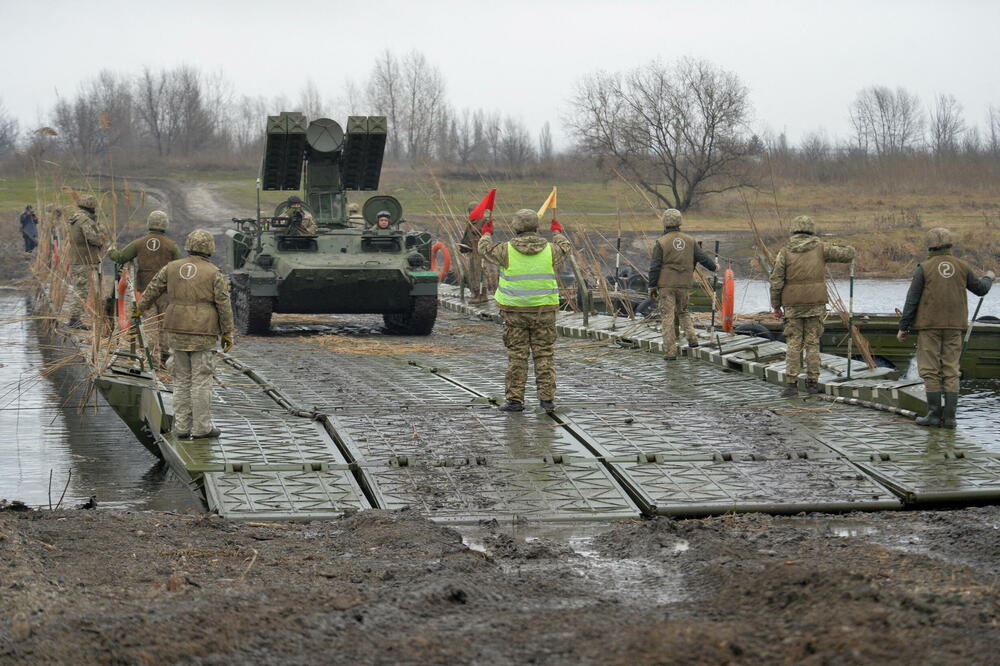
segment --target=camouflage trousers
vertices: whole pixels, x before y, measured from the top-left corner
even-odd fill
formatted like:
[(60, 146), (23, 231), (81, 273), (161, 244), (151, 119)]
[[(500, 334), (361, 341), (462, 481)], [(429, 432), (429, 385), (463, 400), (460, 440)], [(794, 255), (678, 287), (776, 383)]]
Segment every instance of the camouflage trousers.
[(213, 427), (211, 416), (211, 401), (215, 351), (183, 351), (173, 350), (173, 390), (174, 432), (203, 435), (209, 432)]
[(697, 340), (696, 335), (688, 309), (688, 302), (690, 289), (684, 288), (660, 288), (658, 302), (660, 311), (663, 341), (663, 351), (666, 356), (676, 356), (678, 352), (677, 331), (678, 326), (684, 333), (689, 343)]
[(820, 340), (824, 330), (822, 318), (818, 317), (802, 317), (786, 318), (784, 329), (787, 347), (786, 354), (786, 367), (787, 381), (791, 383), (796, 382), (802, 368), (802, 356), (805, 355), (807, 381), (817, 381), (820, 374)]
[(162, 294), (143, 314), (143, 330), (146, 344), (149, 348), (155, 364), (159, 362), (161, 351), (165, 352), (169, 345), (168, 335), (165, 331), (161, 333), (162, 325), (168, 301), (166, 294)]
[(961, 330), (927, 329), (919, 331), (917, 342), (917, 361), (919, 374), (925, 383), (925, 390), (929, 392), (960, 392), (960, 360), (963, 334)]
[(473, 296), (478, 296), (484, 291), (483, 278), (483, 263), (481, 255), (477, 251), (473, 251), (466, 254), (467, 259), (466, 266), (466, 285), (470, 290)]
[(557, 336), (555, 321), (555, 312), (523, 312), (503, 311), (504, 327), (503, 341), (508, 353), (508, 366), (505, 379), (505, 396), (508, 401), (524, 402), (525, 386), (528, 375), (528, 364), (529, 356), (533, 359), (538, 399), (550, 401), (554, 400), (556, 385), (556, 375), (554, 361), (554, 347)]
[[(68, 288), (64, 305), (68, 310), (69, 319), (79, 319), (85, 311), (85, 305), (89, 297), (92, 281), (96, 287), (99, 282), (98, 266), (82, 264), (75, 264), (70, 267)], [(97, 311), (91, 307), (92, 312)]]

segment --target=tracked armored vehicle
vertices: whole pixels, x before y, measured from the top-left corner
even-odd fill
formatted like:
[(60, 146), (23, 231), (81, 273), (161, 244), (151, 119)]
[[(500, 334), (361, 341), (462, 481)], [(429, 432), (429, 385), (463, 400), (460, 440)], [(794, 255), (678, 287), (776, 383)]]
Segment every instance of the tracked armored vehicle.
[[(351, 116), (345, 130), (336, 122), (325, 117), (308, 122), (302, 114), (284, 112), (267, 118), (265, 146), (257, 188), (267, 191), (303, 191), (302, 207), (283, 201), (270, 216), (261, 216), (259, 204), (256, 218), (232, 219), (237, 228), (226, 231), (230, 242), (232, 300), (237, 329), (244, 334), (267, 334), (273, 313), (337, 313), (382, 314), (389, 333), (425, 335), (432, 331), (437, 313), (438, 274), (429, 269), (432, 236), (425, 232), (402, 232), (403, 208), (392, 196), (372, 196), (362, 205), (362, 219), (347, 216), (347, 192), (378, 190), (387, 132), (386, 118), (379, 116)], [(376, 215), (387, 211), (391, 221), (388, 229), (377, 228)], [(315, 231), (302, 221), (311, 216)]]

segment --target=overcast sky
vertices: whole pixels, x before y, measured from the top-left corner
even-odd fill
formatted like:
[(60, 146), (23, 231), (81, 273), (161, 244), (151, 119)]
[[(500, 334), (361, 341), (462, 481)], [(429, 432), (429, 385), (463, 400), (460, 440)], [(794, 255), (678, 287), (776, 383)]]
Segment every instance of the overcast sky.
[(548, 119), (562, 144), (561, 124), (575, 81), (589, 71), (626, 69), (656, 59), (699, 56), (737, 73), (751, 91), (757, 127), (787, 132), (793, 142), (812, 129), (825, 128), (832, 137), (849, 135), (847, 108), (859, 89), (872, 84), (903, 86), (918, 94), (927, 106), (937, 93), (953, 93), (963, 105), (969, 123), (982, 125), (990, 104), (1000, 106), (1000, 1), (878, 1), (704, 0), (699, 2), (626, 0), (442, 1), (354, 1), (164, 0), (0, 0), (0, 23), (6, 36), (0, 68), (0, 100), (28, 129), (38, 125), (58, 96), (74, 94), (79, 82), (105, 68), (128, 72), (186, 64), (223, 72), (241, 94), (295, 97), (309, 78), (327, 99), (342, 96), (346, 77), (364, 81), (376, 55), (387, 48), (401, 55), (415, 48), (442, 70), (453, 106), (487, 107), (521, 118), (534, 132)]

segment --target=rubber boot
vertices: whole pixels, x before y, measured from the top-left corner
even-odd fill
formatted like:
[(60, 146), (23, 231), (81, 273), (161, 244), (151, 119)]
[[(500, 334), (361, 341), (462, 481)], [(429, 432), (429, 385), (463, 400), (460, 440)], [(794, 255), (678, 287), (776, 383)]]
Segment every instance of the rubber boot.
[(798, 395), (798, 389), (797, 382), (793, 382), (787, 384), (786, 388), (780, 393), (781, 397), (794, 397)]
[(942, 392), (927, 392), (928, 413), (921, 417), (918, 417), (915, 421), (917, 425), (931, 427), (938, 427), (942, 425), (942, 406), (941, 404)]
[(944, 402), (941, 423), (942, 428), (952, 429), (956, 428), (957, 422), (956, 417), (959, 395), (957, 392), (944, 392)]

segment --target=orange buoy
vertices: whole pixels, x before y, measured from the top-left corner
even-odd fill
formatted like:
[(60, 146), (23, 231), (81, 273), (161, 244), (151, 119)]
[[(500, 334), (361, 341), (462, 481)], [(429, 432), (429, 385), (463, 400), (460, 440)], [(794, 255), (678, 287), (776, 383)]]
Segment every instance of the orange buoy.
[(732, 269), (727, 269), (724, 274), (722, 306), (723, 330), (728, 333), (732, 333), (734, 326), (734, 313), (735, 291), (734, 274)]
[[(450, 252), (445, 244), (441, 241), (436, 241), (431, 248), (431, 270), (437, 272), (441, 281), (444, 281), (451, 268), (451, 260)], [(442, 265), (439, 267), (437, 263), (437, 257), (440, 250), (442, 257)]]

